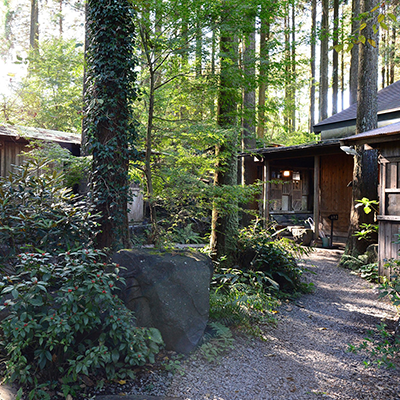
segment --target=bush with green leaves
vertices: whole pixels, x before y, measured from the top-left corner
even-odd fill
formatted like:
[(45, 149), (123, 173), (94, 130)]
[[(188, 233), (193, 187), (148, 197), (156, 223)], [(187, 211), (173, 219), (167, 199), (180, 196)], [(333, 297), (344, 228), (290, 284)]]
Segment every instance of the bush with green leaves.
[(87, 199), (74, 195), (71, 189), (65, 187), (63, 175), (55, 170), (46, 170), (46, 165), (51, 161), (33, 159), (18, 167), (5, 178), (0, 177), (0, 243), (8, 246), (11, 255), (27, 249), (39, 249), (43, 251), (57, 252), (77, 248), (82, 248), (89, 245), (95, 233), (97, 225), (96, 221), (97, 215), (93, 214), (92, 209)]
[(388, 368), (396, 368), (396, 359), (398, 360), (400, 353), (400, 339), (390, 334), (387, 330), (387, 326), (384, 322), (376, 326), (376, 331), (369, 330), (368, 335), (363, 341), (362, 343), (356, 346), (350, 344), (348, 350), (349, 351), (357, 354), (361, 352), (366, 353), (369, 357), (364, 363), (366, 367), (374, 365), (379, 367), (384, 366)]
[(119, 286), (124, 283), (119, 274), (119, 265), (104, 264), (105, 254), (96, 250), (84, 249), (54, 256), (49, 253), (24, 253), (19, 255), (15, 275), (3, 277), (2, 288), (3, 304), (0, 309), (8, 311), (8, 315), (2, 323), (2, 341), (8, 356), (6, 363), (6, 378), (12, 381), (16, 380), (22, 384), (34, 385), (38, 382), (61, 380), (67, 393), (70, 389), (70, 382), (78, 382), (83, 375), (92, 375), (103, 376), (108, 379), (129, 377), (133, 376), (132, 369), (149, 361), (154, 363), (154, 356), (159, 350), (162, 340), (159, 330), (135, 327), (134, 315), (127, 309), (116, 295)]
[(260, 273), (262, 272), (263, 287), (268, 287), (272, 290), (277, 289), (284, 292), (309, 291), (309, 286), (301, 281), (301, 276), (306, 269), (297, 263), (296, 258), (307, 254), (312, 250), (303, 247), (286, 238), (278, 239), (273, 231), (262, 229), (256, 226), (255, 228), (246, 228), (240, 231), (238, 242), (239, 253), (238, 257), (240, 267), (243, 271), (256, 273), (259, 275), (257, 279), (262, 279)]

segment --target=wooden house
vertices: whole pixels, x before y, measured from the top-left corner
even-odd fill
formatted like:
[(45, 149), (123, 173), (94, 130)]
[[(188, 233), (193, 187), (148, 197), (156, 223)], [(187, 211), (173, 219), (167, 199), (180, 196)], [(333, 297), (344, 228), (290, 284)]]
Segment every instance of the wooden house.
[(385, 268), (386, 261), (392, 259), (398, 259), (400, 248), (400, 139), (400, 121), (393, 124), (343, 139), (342, 143), (347, 146), (358, 145), (363, 145), (378, 149), (380, 154), (379, 159), (380, 175), (379, 173), (379, 199), (380, 203), (378, 219), (379, 226), (378, 241), (379, 275), (388, 277), (392, 274), (390, 268)]
[[(21, 165), (24, 161), (24, 157), (21, 153), (29, 150), (29, 144), (34, 140), (54, 142), (67, 149), (75, 156), (80, 156), (81, 135), (77, 134), (37, 128), (8, 125), (0, 125), (0, 176), (5, 177), (12, 169), (14, 165)], [(144, 202), (142, 193), (140, 189), (137, 185), (133, 184), (131, 188), (132, 189), (133, 199), (128, 208), (129, 213), (128, 218), (132, 221), (138, 222), (143, 220), (144, 214), (143, 210), (144, 206)]]
[[(321, 135), (318, 143), (294, 146), (265, 148), (252, 150), (240, 155), (246, 159), (245, 165), (254, 165), (250, 167), (253, 183), (257, 179), (263, 182), (264, 186), (262, 198), (259, 206), (259, 213), (266, 220), (272, 219), (283, 225), (297, 225), (299, 221), (303, 221), (310, 217), (315, 221), (315, 238), (319, 237), (321, 229), (327, 236), (332, 236), (331, 241), (344, 243), (348, 236), (352, 191), (351, 186), (353, 178), (353, 156), (343, 145), (340, 140), (355, 134), (357, 105), (354, 104), (348, 108), (320, 122), (314, 126), (314, 132)], [(400, 81), (378, 91), (378, 126), (383, 127), (400, 121)]]
[(352, 181), (353, 163), (353, 157), (340, 150), (340, 140), (328, 140), (319, 143), (293, 146), (258, 149), (249, 154), (243, 154), (249, 161), (253, 158), (253, 181), (259, 180), (263, 182), (264, 187), (259, 209), (260, 213), (265, 220), (274, 220), (281, 226), (298, 226), (311, 217), (315, 222), (315, 237), (318, 238), (321, 230), (326, 234), (330, 234), (333, 225), (333, 238), (335, 242), (343, 242), (347, 236), (351, 203), (351, 188), (347, 185)]
[(29, 143), (33, 140), (48, 141), (59, 143), (63, 147), (69, 149), (73, 155), (78, 156), (80, 155), (80, 135), (76, 134), (37, 128), (25, 127), (10, 125), (0, 125), (0, 176), (5, 177), (12, 169), (12, 165), (22, 165), (24, 158), (21, 153), (28, 150)]

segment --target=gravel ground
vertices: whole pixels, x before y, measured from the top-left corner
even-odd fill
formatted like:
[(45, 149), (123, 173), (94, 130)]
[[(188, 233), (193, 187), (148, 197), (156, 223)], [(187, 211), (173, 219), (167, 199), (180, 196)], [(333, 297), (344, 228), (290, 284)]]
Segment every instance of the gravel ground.
[(396, 314), (395, 310), (388, 302), (378, 301), (378, 290), (371, 284), (337, 266), (341, 252), (332, 250), (318, 250), (308, 258), (307, 264), (316, 275), (306, 273), (306, 279), (315, 283), (315, 292), (301, 297), (297, 302), (283, 305), (279, 310), (277, 328), (265, 328), (266, 342), (256, 339), (237, 338), (234, 349), (219, 359), (218, 364), (189, 359), (183, 364), (185, 375), (175, 375), (170, 386), (163, 394), (182, 398), (186, 400), (209, 400), (286, 399), (400, 399), (400, 367), (396, 370), (365, 368), (363, 362), (365, 356), (346, 352), (349, 343), (354, 344), (360, 343), (366, 335), (367, 331), (383, 320), (390, 322), (394, 321)]

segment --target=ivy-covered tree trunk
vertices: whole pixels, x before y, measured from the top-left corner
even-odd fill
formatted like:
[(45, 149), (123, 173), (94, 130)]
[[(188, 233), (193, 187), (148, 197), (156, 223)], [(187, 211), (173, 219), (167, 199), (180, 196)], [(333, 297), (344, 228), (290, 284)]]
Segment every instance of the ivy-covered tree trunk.
[[(356, 146), (357, 154), (354, 158), (352, 205), (352, 209), (350, 219), (349, 235), (346, 247), (346, 254), (357, 256), (364, 253), (369, 244), (376, 242), (376, 237), (369, 240), (359, 240), (353, 234), (360, 229), (361, 223), (374, 224), (374, 217), (373, 213), (367, 214), (363, 211), (363, 207), (356, 207), (357, 201), (365, 197), (371, 200), (377, 200), (378, 172), (378, 159), (377, 150), (365, 150), (363, 146)], [(356, 134), (368, 131), (377, 128), (377, 104), (378, 50), (378, 34), (373, 32), (373, 24), (377, 24), (376, 13), (374, 19), (367, 22), (367, 26), (363, 32), (368, 39), (364, 45), (360, 45), (359, 54), (358, 88)], [(361, 5), (362, 12), (367, 12), (377, 6), (377, 0), (362, 0)], [(374, 41), (375, 46), (370, 43)]]
[(230, 204), (224, 205), (224, 198), (218, 198), (218, 187), (237, 185), (237, 157), (236, 153), (238, 136), (237, 131), (238, 76), (237, 43), (235, 36), (235, 29), (232, 28), (226, 19), (221, 29), (220, 46), (220, 77), (218, 99), (218, 104), (217, 123), (219, 127), (226, 130), (226, 137), (224, 143), (216, 146), (217, 164), (214, 179), (214, 184), (217, 188), (216, 193), (217, 193), (212, 212), (212, 226), (210, 246), (214, 257), (218, 259), (223, 256), (227, 256), (227, 262), (231, 263), (234, 259), (236, 248), (236, 240), (238, 228), (238, 217), (237, 206)]
[(127, 0), (87, 0), (87, 69), (86, 73), (87, 81), (85, 117), (87, 121), (85, 125), (89, 151), (93, 156), (91, 184), (94, 204), (101, 214), (100, 223), (101, 230), (96, 238), (97, 247), (107, 247), (116, 249), (129, 246), (129, 231), (127, 213), (127, 204), (130, 192), (129, 188), (128, 169), (129, 160), (137, 156), (134, 147), (135, 131), (133, 127), (129, 103), (134, 99), (133, 84), (136, 77), (134, 71), (136, 61), (134, 55), (134, 28), (132, 10)]

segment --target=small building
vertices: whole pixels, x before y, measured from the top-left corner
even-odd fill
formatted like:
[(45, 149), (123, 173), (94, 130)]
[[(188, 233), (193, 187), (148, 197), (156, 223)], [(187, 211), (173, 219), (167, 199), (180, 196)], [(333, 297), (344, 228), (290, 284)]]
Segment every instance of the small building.
[(400, 231), (400, 122), (359, 134), (348, 137), (341, 141), (345, 146), (362, 145), (378, 149), (380, 154), (379, 159), (380, 172), (379, 197), (380, 204), (379, 213), (377, 217), (379, 225), (378, 242), (379, 275), (388, 277), (392, 274), (390, 268), (385, 268), (386, 260), (399, 259), (400, 243), (399, 237)]
[(248, 161), (253, 160), (253, 181), (259, 180), (263, 182), (263, 193), (259, 209), (260, 213), (265, 220), (274, 220), (281, 226), (301, 225), (311, 217), (315, 223), (315, 235), (318, 239), (321, 230), (330, 236), (333, 223), (333, 241), (338, 242), (343, 242), (347, 239), (351, 204), (351, 187), (353, 168), (353, 157), (340, 150), (340, 141), (335, 139), (312, 144), (258, 149), (243, 155)]
[[(8, 125), (0, 125), (0, 176), (5, 177), (12, 169), (13, 165), (18, 166), (24, 162), (23, 152), (29, 151), (29, 144), (34, 140), (53, 142), (57, 143), (62, 147), (67, 149), (75, 156), (80, 156), (81, 135), (77, 134), (51, 130), (46, 129)], [(128, 207), (128, 217), (130, 221), (138, 222), (143, 220), (144, 214), (144, 202), (142, 193), (138, 185), (132, 184), (132, 201)]]
[[(250, 166), (253, 183), (258, 179), (264, 183), (263, 195), (260, 200), (259, 213), (266, 221), (272, 219), (283, 225), (297, 225), (299, 221), (304, 221), (311, 216), (315, 222), (315, 238), (319, 237), (320, 229), (329, 236), (333, 227), (333, 240), (344, 243), (347, 239), (349, 226), (352, 194), (353, 169), (354, 165), (352, 154), (342, 147), (341, 139), (351, 136), (355, 134), (357, 111), (357, 105), (354, 104), (348, 108), (320, 122), (313, 127), (315, 134), (321, 134), (321, 140), (316, 143), (293, 146), (285, 146), (250, 150), (240, 155), (246, 159), (245, 164)], [(400, 121), (400, 80), (378, 92), (378, 127), (384, 127)]]
[(33, 140), (47, 141), (59, 143), (61, 146), (70, 150), (73, 155), (78, 156), (80, 155), (80, 146), (81, 138), (79, 134), (76, 134), (37, 128), (26, 127), (10, 125), (0, 125), (0, 176), (5, 177), (12, 169), (13, 165), (20, 165), (24, 162), (24, 158), (21, 153), (29, 150), (29, 143)]

